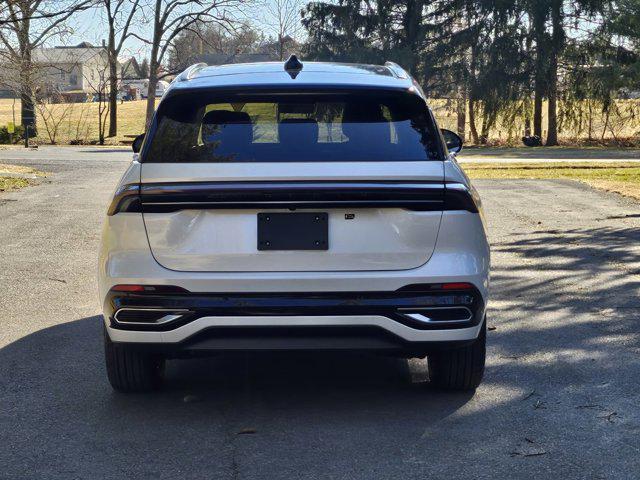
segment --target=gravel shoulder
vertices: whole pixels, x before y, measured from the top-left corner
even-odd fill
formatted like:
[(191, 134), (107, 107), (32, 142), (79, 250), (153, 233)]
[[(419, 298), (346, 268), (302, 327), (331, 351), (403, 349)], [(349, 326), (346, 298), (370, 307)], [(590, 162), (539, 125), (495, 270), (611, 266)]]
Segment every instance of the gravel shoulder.
[(437, 392), (425, 385), (426, 363), (373, 356), (313, 354), (226, 355), (204, 360), (170, 362), (167, 389), (155, 395), (123, 396), (111, 392), (103, 366), (101, 328), (95, 281), (96, 257), (101, 223), (111, 193), (130, 156), (124, 152), (39, 151), (32, 156), (10, 157), (0, 150), (0, 162), (28, 166), (50, 173), (44, 184), (0, 195), (0, 444), (0, 478), (6, 478), (303, 479), (442, 478), (473, 479), (552, 478), (577, 479), (592, 478), (635, 479), (640, 468), (640, 340), (637, 326), (640, 319), (640, 203), (568, 180), (476, 180), (488, 216), (493, 262), (488, 360), (485, 381), (474, 395)]

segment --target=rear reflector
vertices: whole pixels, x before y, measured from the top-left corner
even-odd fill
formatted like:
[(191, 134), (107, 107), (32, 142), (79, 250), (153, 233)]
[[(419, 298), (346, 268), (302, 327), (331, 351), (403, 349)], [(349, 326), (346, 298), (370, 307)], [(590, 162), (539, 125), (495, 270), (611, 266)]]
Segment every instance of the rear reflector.
[(141, 285), (117, 285), (111, 288), (112, 291), (125, 292), (143, 292), (145, 291), (145, 287)]
[(442, 284), (441, 289), (444, 290), (468, 290), (473, 289), (473, 285), (469, 283), (463, 282), (456, 282), (452, 283), (446, 283)]

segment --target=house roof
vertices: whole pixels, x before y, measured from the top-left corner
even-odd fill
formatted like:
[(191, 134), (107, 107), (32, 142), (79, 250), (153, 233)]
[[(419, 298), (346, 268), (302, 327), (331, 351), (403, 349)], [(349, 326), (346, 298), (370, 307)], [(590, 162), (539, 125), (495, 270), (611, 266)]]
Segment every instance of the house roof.
[(107, 51), (102, 47), (56, 47), (52, 48), (43, 48), (35, 49), (33, 53), (33, 61), (37, 63), (50, 64), (77, 64), (84, 63), (101, 54)]

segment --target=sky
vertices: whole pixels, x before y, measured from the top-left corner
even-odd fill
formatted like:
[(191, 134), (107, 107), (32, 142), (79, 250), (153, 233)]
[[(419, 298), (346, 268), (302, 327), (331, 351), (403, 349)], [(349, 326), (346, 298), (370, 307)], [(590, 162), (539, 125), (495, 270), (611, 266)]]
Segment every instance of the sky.
[[(46, 46), (53, 46), (61, 44), (68, 45), (75, 45), (87, 40), (94, 45), (100, 45), (103, 39), (107, 40), (107, 30), (104, 12), (100, 9), (89, 9), (75, 15), (69, 25), (71, 32), (63, 37), (51, 39)], [(263, 4), (261, 5), (257, 2), (251, 2), (250, 6), (245, 6), (232, 12), (235, 17), (252, 25), (256, 28), (263, 31), (268, 35), (273, 32)], [(129, 38), (124, 47), (120, 57), (125, 58), (133, 56), (140, 58), (148, 57), (149, 49), (145, 43), (135, 38)], [(145, 25), (138, 20), (138, 24), (133, 27), (133, 31), (145, 39), (151, 37), (151, 24)], [(301, 0), (299, 4), (301, 9), (305, 2)], [(275, 0), (263, 0), (267, 2), (272, 2)]]

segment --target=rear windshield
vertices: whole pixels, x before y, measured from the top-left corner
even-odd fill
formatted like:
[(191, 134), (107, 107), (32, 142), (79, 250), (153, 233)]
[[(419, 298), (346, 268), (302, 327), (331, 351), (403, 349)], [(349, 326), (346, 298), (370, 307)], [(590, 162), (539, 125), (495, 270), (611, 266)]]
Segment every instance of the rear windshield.
[(242, 96), (227, 98), (187, 95), (180, 95), (163, 101), (158, 113), (155, 131), (144, 153), (143, 162), (284, 162), (349, 161), (415, 161), (440, 159), (435, 128), (422, 99), (410, 94), (382, 95), (296, 95)]

